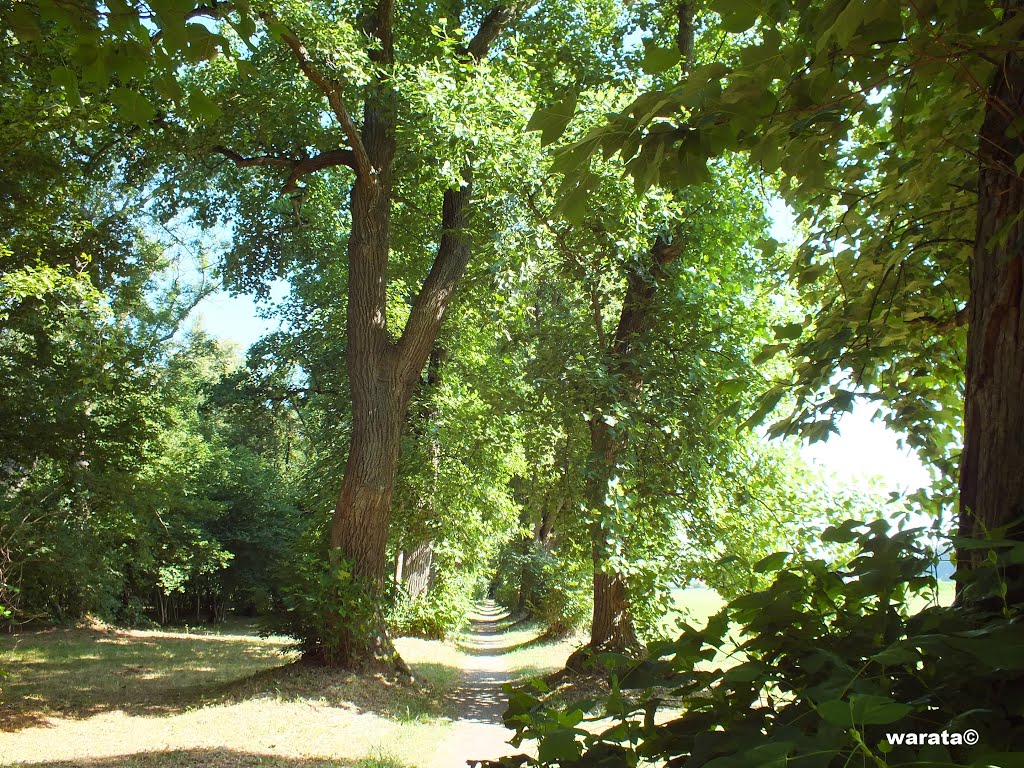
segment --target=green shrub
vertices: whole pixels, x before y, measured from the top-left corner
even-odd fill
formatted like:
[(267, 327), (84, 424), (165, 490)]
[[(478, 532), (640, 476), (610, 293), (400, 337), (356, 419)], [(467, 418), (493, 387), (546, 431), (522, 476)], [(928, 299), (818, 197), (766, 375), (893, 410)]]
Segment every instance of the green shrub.
[[(1019, 594), (1006, 580), (1024, 559), (1024, 544), (1004, 540), (954, 541), (959, 548), (980, 547), (989, 550), (988, 561), (961, 583), (964, 606), (939, 607), (931, 553), (920, 530), (891, 532), (885, 520), (866, 524), (851, 521), (825, 531), (824, 541), (855, 548), (855, 555), (842, 564), (786, 553), (771, 555), (756, 565), (757, 570), (776, 574), (769, 588), (733, 599), (701, 629), (686, 626), (677, 640), (651, 644), (647, 658), (637, 661), (610, 654), (597, 656), (609, 670), (610, 694), (597, 701), (565, 705), (546, 701), (543, 695), (523, 689), (512, 694), (505, 723), (517, 730), (516, 738), (539, 740), (539, 757), (526, 762), (546, 766), (633, 766), (650, 764), (724, 768), (794, 765), (827, 768), (907, 766), (1021, 766), (1024, 735), (1024, 605), (1007, 603), (1005, 596)], [(928, 745), (890, 744), (887, 733), (937, 734)], [(976, 744), (943, 742), (941, 733), (965, 735), (972, 730), (980, 736)], [(611, 718), (614, 725), (591, 733), (578, 726), (583, 722)], [(932, 597), (932, 605), (913, 614), (910, 598)]]
[(444, 639), (463, 625), (470, 602), (462, 596), (436, 589), (424, 596), (413, 598), (404, 595), (398, 599), (388, 616), (388, 625), (394, 636), (411, 636), (432, 639)]
[(316, 660), (330, 666), (338, 665), (351, 657), (354, 645), (367, 641), (379, 634), (381, 613), (378, 608), (382, 598), (368, 585), (353, 575), (352, 563), (344, 558), (337, 549), (325, 555), (320, 548), (298, 546), (290, 559), (280, 582), (281, 610), (264, 620), (264, 633), (269, 634), (284, 634), (295, 638), (304, 658)]

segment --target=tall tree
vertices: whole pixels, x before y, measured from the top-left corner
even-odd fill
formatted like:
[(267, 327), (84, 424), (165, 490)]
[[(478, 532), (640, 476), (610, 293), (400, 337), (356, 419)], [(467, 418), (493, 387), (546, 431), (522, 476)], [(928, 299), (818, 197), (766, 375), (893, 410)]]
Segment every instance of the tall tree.
[[(287, 2), (264, 4), (121, 4), (114, 11), (99, 2), (72, 7), (42, 0), (17, 6), (10, 23), (26, 46), (46, 33), (44, 17), (76, 32), (79, 42), (74, 61), (84, 67), (83, 75), (118, 80), (112, 96), (122, 119), (157, 137), (171, 179), (193, 174), (193, 191), (183, 190), (177, 203), (211, 219), (217, 207), (236, 204), (244, 195), (204, 196), (203, 155), (213, 152), (239, 168), (269, 171), (299, 228), (306, 224), (304, 210), (336, 169), (348, 170), (347, 232), (334, 259), (347, 267), (345, 352), (351, 420), (344, 477), (326, 540), (351, 566), (352, 575), (373, 602), (379, 598), (386, 571), (385, 550), (406, 409), (471, 253), (469, 226), (475, 166), (486, 166), (491, 159), (473, 152), (475, 122), (506, 74), (527, 79), (531, 70), (517, 60), (518, 44), (504, 33), (523, 16), (527, 3), (453, 4), (447, 18), (437, 18), (433, 10), (406, 14), (391, 1), (315, 5)], [(439, 211), (423, 214), (432, 186), (418, 192), (414, 207), (436, 239), (425, 277), (396, 310), (394, 273), (396, 242), (393, 217), (412, 165), (436, 163), (441, 156), (453, 164), (434, 177), (446, 180)], [(522, 39), (546, 49), (543, 61), (569, 65), (603, 45), (614, 27), (612, 7), (596, 7), (593, 25), (604, 37), (573, 46), (582, 24), (556, 7), (532, 14)], [(363, 634), (338, 621), (332, 664), (397, 657), (382, 628)], [(251, 221), (238, 223), (236, 236), (255, 235), (264, 254), (278, 249), (277, 211), (268, 212), (265, 200), (249, 209)], [(434, 118), (435, 136), (406, 136), (403, 131)], [(60, 78), (72, 90), (78, 73), (69, 69)], [(196, 167), (181, 169), (181, 150), (187, 150)], [(427, 100), (432, 88), (442, 93), (441, 102)], [(461, 114), (450, 115), (455, 104), (465, 95)], [(501, 54), (492, 67), (487, 61), (496, 50)], [(250, 262), (241, 271), (259, 272)], [(246, 184), (235, 180), (234, 193)]]
[[(966, 392), (963, 451), (960, 469), (960, 534), (980, 537), (1003, 530), (1013, 538), (1024, 541), (1024, 439), (1024, 401), (1020, 390), (1024, 377), (1024, 178), (1021, 174), (1024, 138), (1017, 127), (1024, 116), (1024, 41), (1019, 30), (1007, 39), (1008, 49), (996, 66), (984, 99), (984, 116), (978, 138), (977, 222), (970, 276), (970, 315), (967, 342)], [(1024, 14), (1021, 1), (1005, 2), (1002, 23), (1020, 30)], [(959, 554), (965, 565), (974, 566), (982, 552), (966, 550)], [(1017, 576), (1012, 599), (1024, 599), (1024, 581)]]

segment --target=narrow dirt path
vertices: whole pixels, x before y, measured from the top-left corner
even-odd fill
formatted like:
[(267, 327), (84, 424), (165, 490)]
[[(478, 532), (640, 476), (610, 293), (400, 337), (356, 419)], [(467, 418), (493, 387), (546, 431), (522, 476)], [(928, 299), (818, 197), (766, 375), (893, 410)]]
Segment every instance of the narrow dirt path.
[(478, 605), (472, 619), (472, 631), (459, 643), (466, 656), (462, 683), (450, 696), (453, 724), (444, 741), (429, 764), (429, 768), (466, 768), (467, 761), (474, 759), (493, 759), (522, 751), (506, 743), (513, 733), (503, 726), (502, 716), (506, 706), (506, 696), (501, 686), (510, 681), (508, 661), (504, 654), (509, 650), (507, 635), (503, 635), (499, 622), (507, 615), (491, 601), (484, 601)]

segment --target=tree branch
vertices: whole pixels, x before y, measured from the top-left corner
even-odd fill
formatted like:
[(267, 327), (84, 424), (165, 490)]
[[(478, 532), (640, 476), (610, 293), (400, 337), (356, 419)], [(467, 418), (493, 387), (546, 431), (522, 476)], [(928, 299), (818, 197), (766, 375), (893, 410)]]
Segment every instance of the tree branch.
[[(472, 191), (472, 169), (468, 164), (462, 170), (463, 184), (444, 192), (442, 208), (442, 234), (434, 261), (421, 289), (414, 302), (404, 329), (395, 349), (400, 382), (407, 387), (411, 386), (426, 361), (455, 289), (465, 270), (471, 255), (471, 247), (467, 231), (468, 213)], [(514, 3), (500, 5), (487, 14), (473, 38), (462, 53), (477, 62), (483, 58), (502, 31), (527, 8), (532, 0), (520, 0)], [(381, 39), (387, 53), (390, 45), (390, 26), (383, 30), (376, 30)], [(390, 8), (393, 0), (381, 0), (381, 9)], [(384, 18), (379, 9), (378, 18)]]
[(351, 147), (353, 161), (352, 166), (359, 175), (369, 178), (373, 172), (373, 168), (359, 132), (344, 103), (341, 93), (341, 83), (327, 76), (316, 67), (306, 47), (292, 31), (282, 25), (267, 12), (261, 15), (265, 22), (279, 27), (281, 36), (295, 56), (301, 69), (309, 81), (315, 85), (327, 98), (333, 113), (338, 120)]
[(512, 21), (518, 18), (529, 6), (530, 2), (520, 2), (509, 4), (502, 4), (493, 9), (485, 16), (472, 40), (461, 50), (462, 54), (470, 57), (475, 61), (480, 61), (485, 57), (496, 39)]
[(292, 167), (295, 163), (294, 159), (284, 156), (276, 155), (267, 155), (251, 157), (246, 157), (235, 151), (223, 146), (218, 145), (211, 148), (211, 151), (222, 155), (234, 162), (236, 166), (241, 167), (273, 166), (282, 167)]
[(341, 166), (346, 166), (356, 170), (355, 154), (351, 149), (337, 149), (317, 154), (310, 158), (305, 158), (295, 163), (282, 191), (288, 192), (297, 190), (297, 179), (326, 168)]
[(678, 50), (680, 54), (683, 73), (687, 74), (693, 68), (694, 42), (694, 13), (689, 0), (680, 0), (676, 7), (677, 23), (677, 34), (676, 41)]
[(401, 382), (413, 382), (426, 361), (457, 284), (464, 272), (472, 252), (467, 231), (467, 211), (472, 189), (472, 179), (470, 169), (463, 169), (464, 184), (458, 189), (445, 190), (442, 213), (442, 234), (434, 261), (421, 289), (414, 302), (396, 350)]
[(970, 317), (970, 304), (966, 304), (964, 307), (948, 318), (941, 320), (931, 315), (924, 315), (907, 321), (911, 323), (922, 323), (927, 324), (933, 328), (937, 333), (947, 333), (955, 329), (968, 324)]
[(681, 248), (679, 244), (669, 243), (659, 236), (650, 251), (651, 264), (649, 273), (645, 273), (638, 265), (630, 267), (627, 276), (627, 285), (619, 321), (612, 342), (610, 353), (620, 361), (627, 360), (633, 341), (647, 332), (653, 320), (652, 311), (658, 283), (664, 277), (666, 268), (680, 255)]
[(290, 172), (282, 190), (285, 193), (297, 191), (299, 178), (323, 169), (342, 165), (355, 169), (354, 153), (348, 149), (338, 149), (320, 153), (314, 156), (297, 159), (279, 155), (269, 155), (246, 157), (231, 149), (221, 146), (213, 146), (211, 150), (226, 157), (240, 167), (251, 167), (268, 166), (289, 168)]

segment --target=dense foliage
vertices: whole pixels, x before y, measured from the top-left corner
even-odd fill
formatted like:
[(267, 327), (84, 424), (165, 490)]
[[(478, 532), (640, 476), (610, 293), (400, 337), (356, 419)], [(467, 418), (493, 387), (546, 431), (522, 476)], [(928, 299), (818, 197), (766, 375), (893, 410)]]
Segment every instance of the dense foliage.
[[(1021, 694), (1023, 630), (1019, 605), (1006, 603), (1008, 567), (1021, 558), (1021, 544), (1001, 539), (956, 542), (992, 553), (965, 589), (974, 598), (970, 608), (939, 606), (935, 565), (934, 530), (892, 530), (885, 519), (867, 523), (851, 521), (823, 532), (827, 556), (813, 558), (790, 552), (774, 553), (754, 566), (758, 572), (774, 574), (769, 587), (734, 598), (701, 629), (686, 625), (676, 639), (651, 645), (649, 656), (640, 662), (612, 653), (593, 659), (610, 677), (610, 693), (603, 698), (565, 703), (548, 700), (543, 682), (513, 692), (505, 721), (523, 738), (539, 740), (539, 759), (507, 758), (504, 765), (631, 766), (646, 764), (701, 766), (858, 766), (933, 765), (1009, 766), (1019, 764)], [(897, 745), (888, 734), (914, 734)], [(939, 539), (940, 551), (950, 547), (949, 539)]]

